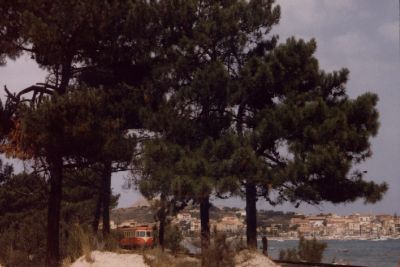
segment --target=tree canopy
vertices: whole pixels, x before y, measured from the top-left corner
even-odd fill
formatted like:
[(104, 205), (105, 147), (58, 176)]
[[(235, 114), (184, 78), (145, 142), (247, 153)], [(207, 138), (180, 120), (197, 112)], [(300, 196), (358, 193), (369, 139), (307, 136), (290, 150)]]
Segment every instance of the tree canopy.
[[(191, 201), (200, 205), (202, 245), (205, 249), (209, 243), (209, 219), (210, 197), (242, 196), (246, 201), (247, 242), (250, 247), (256, 246), (257, 231), (256, 202), (261, 196), (274, 206), (288, 200), (297, 206), (304, 202), (316, 204), (326, 201), (337, 203), (353, 201), (361, 197), (367, 202), (379, 201), (387, 189), (387, 185), (363, 180), (364, 173), (359, 164), (371, 156), (370, 139), (378, 132), (377, 94), (366, 93), (352, 100), (347, 94), (348, 69), (328, 73), (321, 69), (315, 56), (317, 45), (315, 40), (306, 41), (292, 37), (278, 43), (278, 36), (271, 33), (272, 28), (280, 22), (280, 9), (273, 0), (185, 1), (107, 0), (63, 1), (59, 0), (17, 1), (1, 0), (0, 5), (0, 63), (5, 64), (7, 58), (14, 59), (24, 53), (30, 55), (40, 67), (48, 71), (47, 79), (15, 93), (5, 88), (8, 99), (0, 108), (1, 152), (25, 160), (34, 159), (34, 175), (28, 177), (46, 178), (47, 194), (47, 266), (60, 266), (60, 227), (64, 189), (72, 172), (98, 190), (89, 190), (90, 194), (99, 196), (93, 226), (98, 220), (98, 208), (102, 206), (105, 229), (109, 228), (109, 209), (112, 204), (110, 184), (113, 170), (132, 169), (142, 193), (148, 198), (161, 197), (160, 217), (165, 218), (166, 209), (172, 208), (175, 212)], [(80, 189), (78, 180), (70, 186)]]

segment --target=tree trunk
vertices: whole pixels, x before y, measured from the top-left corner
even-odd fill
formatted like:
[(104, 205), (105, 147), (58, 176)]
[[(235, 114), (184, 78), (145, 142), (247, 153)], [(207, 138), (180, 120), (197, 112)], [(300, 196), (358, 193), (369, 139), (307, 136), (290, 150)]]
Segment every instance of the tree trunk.
[(201, 231), (201, 247), (202, 251), (203, 251), (209, 247), (210, 243), (210, 235), (209, 214), (209, 210), (210, 206), (209, 199), (209, 195), (206, 195), (208, 196), (202, 198), (200, 201), (200, 211)]
[(103, 196), (102, 195), (102, 185), (101, 187), (98, 196), (94, 217), (93, 223), (92, 224), (93, 232), (96, 233), (97, 233), (99, 227), (100, 215), (101, 215), (102, 203)]
[(249, 249), (256, 249), (257, 247), (257, 214), (256, 203), (257, 199), (256, 192), (256, 187), (253, 183), (249, 182), (247, 182), (245, 186), (246, 192), (246, 229), (247, 245)]
[(159, 228), (158, 241), (160, 246), (163, 252), (165, 247), (164, 241), (165, 229), (166, 218), (164, 210), (159, 213), (159, 221), (160, 223)]
[[(47, 227), (47, 237), (46, 258), (45, 267), (56, 267), (60, 266), (59, 238), (60, 226), (60, 217), (62, 194), (63, 166), (63, 156), (59, 147), (54, 149), (56, 150), (51, 151), (46, 159), (49, 165), (50, 179), (50, 194), (48, 202)], [(59, 86), (56, 91), (61, 95), (65, 93), (71, 77), (71, 67), (73, 56), (66, 58), (66, 59), (62, 66), (61, 81)], [(59, 129), (55, 129), (55, 134), (57, 137), (59, 144), (63, 144), (63, 127), (61, 124)]]
[(103, 222), (103, 236), (107, 236), (110, 232), (110, 215), (109, 211), (110, 207), (111, 189), (111, 173), (112, 175), (111, 166), (111, 162), (106, 162), (103, 167), (104, 167), (102, 174), (103, 184), (103, 189), (102, 187), (103, 192), (102, 197), (103, 195), (102, 205), (103, 203), (103, 212), (102, 216)]
[(262, 238), (262, 251), (265, 256), (268, 256), (268, 240), (266, 236), (264, 235)]
[(60, 266), (59, 241), (60, 215), (62, 195), (63, 164), (61, 155), (53, 155), (49, 157), (48, 161), (50, 165), (50, 194), (48, 202), (47, 227), (47, 240), (46, 263), (46, 267), (56, 267)]
[(157, 214), (158, 219), (160, 223), (159, 227), (158, 238), (159, 245), (161, 246), (162, 251), (164, 251), (165, 246), (164, 239), (165, 233), (166, 215), (167, 215), (166, 210), (166, 198), (164, 193), (162, 193), (160, 197), (160, 207)]

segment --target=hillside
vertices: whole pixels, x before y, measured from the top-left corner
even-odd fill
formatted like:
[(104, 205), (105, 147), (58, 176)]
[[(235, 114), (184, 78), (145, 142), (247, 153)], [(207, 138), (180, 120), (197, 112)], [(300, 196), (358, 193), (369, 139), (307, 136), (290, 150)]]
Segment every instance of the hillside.
[(131, 220), (133, 220), (141, 224), (154, 222), (154, 210), (147, 206), (140, 206), (138, 207), (120, 208), (112, 210), (111, 213), (111, 220), (112, 220), (118, 224), (119, 224), (124, 221)]
[[(147, 205), (137, 205), (132, 207), (126, 208), (120, 208), (112, 210), (111, 215), (111, 219), (118, 224), (128, 220), (133, 220), (140, 224), (150, 223), (154, 222), (154, 218), (155, 210)], [(273, 224), (277, 224), (288, 225), (291, 219), (295, 214), (291, 212), (286, 213), (281, 211), (264, 210), (260, 210), (257, 215), (260, 226), (265, 226)], [(246, 218), (238, 214), (244, 214), (244, 211), (238, 208), (223, 207), (219, 207), (213, 206), (210, 210), (210, 219), (218, 221), (223, 217), (228, 216), (235, 216), (242, 217), (243, 222)], [(199, 218), (199, 211), (198, 207), (194, 206), (195, 207), (189, 207), (182, 212), (190, 213), (193, 218)]]

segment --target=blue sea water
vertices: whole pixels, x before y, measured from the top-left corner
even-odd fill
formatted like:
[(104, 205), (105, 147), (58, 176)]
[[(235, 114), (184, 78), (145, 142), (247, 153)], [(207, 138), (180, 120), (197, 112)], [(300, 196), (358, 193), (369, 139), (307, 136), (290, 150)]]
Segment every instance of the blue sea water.
[[(377, 241), (365, 240), (326, 240), (328, 245), (324, 255), (323, 262), (327, 263), (338, 262), (344, 262), (348, 264), (372, 267), (400, 267), (400, 240), (381, 240)], [(298, 240), (292, 240), (280, 241), (268, 240), (268, 249), (270, 257), (274, 259), (278, 259), (280, 250), (290, 248), (297, 248), (298, 244)]]

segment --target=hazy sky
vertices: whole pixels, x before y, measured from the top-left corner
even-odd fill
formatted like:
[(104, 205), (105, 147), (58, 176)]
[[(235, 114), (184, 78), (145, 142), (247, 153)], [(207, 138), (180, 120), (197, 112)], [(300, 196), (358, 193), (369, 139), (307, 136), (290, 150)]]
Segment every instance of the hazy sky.
[[(354, 212), (400, 214), (400, 74), (399, 13), (399, 1), (393, 0), (277, 0), (281, 7), (282, 14), (280, 24), (273, 32), (279, 34), (282, 43), (288, 37), (293, 36), (307, 40), (315, 38), (318, 45), (317, 55), (321, 68), (330, 71), (339, 69), (343, 67), (350, 69), (350, 80), (347, 87), (348, 93), (352, 98), (369, 91), (377, 93), (380, 99), (378, 104), (381, 126), (377, 137), (372, 140), (373, 156), (362, 167), (368, 172), (366, 178), (377, 182), (386, 181), (389, 185), (389, 190), (382, 201), (374, 205), (364, 205), (361, 201), (344, 205), (338, 205), (324, 204), (318, 207), (303, 205), (296, 209), (289, 204), (275, 207), (276, 210), (292, 210), (305, 213), (328, 212), (335, 212), (341, 214), (346, 214)], [(0, 67), (0, 83), (1, 89), (5, 84), (10, 89), (14, 91), (28, 86), (35, 82), (42, 82), (45, 75), (27, 56), (15, 62), (10, 61), (5, 67)], [(120, 207), (129, 206), (141, 196), (137, 192), (121, 189), (124, 174), (117, 174), (113, 180), (114, 192), (121, 192)], [(244, 202), (239, 199), (222, 200), (216, 204), (244, 207)], [(259, 202), (258, 209), (272, 209), (265, 203)], [(0, 91), (1, 97), (4, 98), (4, 92)]]

